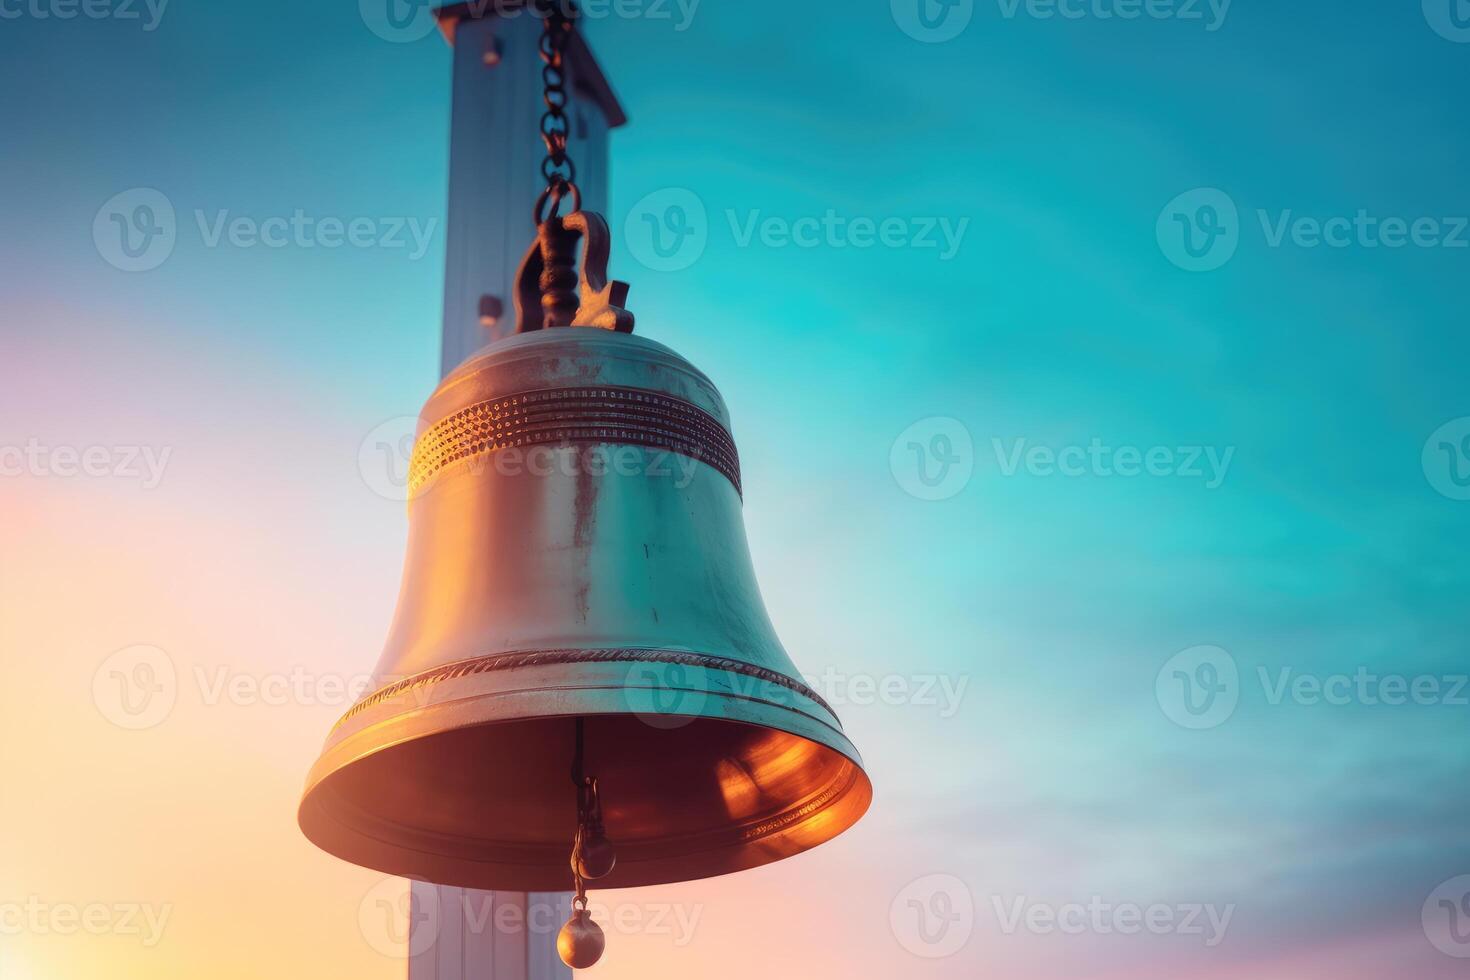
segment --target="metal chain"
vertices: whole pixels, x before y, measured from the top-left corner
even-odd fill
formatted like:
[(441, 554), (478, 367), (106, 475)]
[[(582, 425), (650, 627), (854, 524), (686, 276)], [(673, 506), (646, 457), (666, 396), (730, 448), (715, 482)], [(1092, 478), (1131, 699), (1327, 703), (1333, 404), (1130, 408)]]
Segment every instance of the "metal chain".
[(533, 220), (539, 226), (556, 215), (563, 200), (570, 197), (573, 211), (581, 210), (580, 190), (577, 186), (575, 165), (567, 153), (570, 124), (565, 111), (568, 101), (565, 50), (575, 25), (577, 10), (571, 0), (537, 0), (535, 7), (537, 14), (543, 17), (543, 29), (539, 44), (539, 53), (542, 61), (543, 99), (546, 108), (540, 119), (540, 132), (546, 147), (546, 155), (541, 164), (541, 173), (548, 183), (534, 207)]

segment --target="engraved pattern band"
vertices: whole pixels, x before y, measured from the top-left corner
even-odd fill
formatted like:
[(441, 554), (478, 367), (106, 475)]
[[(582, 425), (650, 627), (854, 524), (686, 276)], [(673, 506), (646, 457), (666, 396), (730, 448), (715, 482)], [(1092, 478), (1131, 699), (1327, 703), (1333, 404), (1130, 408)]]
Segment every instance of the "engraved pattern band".
[(508, 448), (544, 445), (595, 444), (631, 445), (674, 452), (716, 468), (741, 492), (738, 454), (732, 436), (718, 419), (691, 403), (671, 395), (648, 390), (610, 386), (578, 386), (516, 393), (472, 405), (439, 421), (421, 435), (414, 446), (409, 475), (409, 493), (415, 493), (441, 469), (458, 460), (492, 454)]

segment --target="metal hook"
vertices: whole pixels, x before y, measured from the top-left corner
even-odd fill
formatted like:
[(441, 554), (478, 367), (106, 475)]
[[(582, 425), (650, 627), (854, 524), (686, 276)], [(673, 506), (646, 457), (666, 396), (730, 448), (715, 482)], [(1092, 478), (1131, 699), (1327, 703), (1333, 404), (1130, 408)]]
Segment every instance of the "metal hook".
[[(563, 217), (550, 219), (540, 225), (537, 238), (528, 249), (517, 274), (514, 298), (517, 317), (516, 333), (557, 326), (586, 326), (624, 332), (633, 331), (634, 315), (624, 307), (629, 289), (627, 282), (607, 279), (607, 267), (610, 255), (611, 235), (605, 220), (599, 214), (577, 210)], [(574, 245), (580, 237), (582, 249), (577, 294), (567, 288)]]

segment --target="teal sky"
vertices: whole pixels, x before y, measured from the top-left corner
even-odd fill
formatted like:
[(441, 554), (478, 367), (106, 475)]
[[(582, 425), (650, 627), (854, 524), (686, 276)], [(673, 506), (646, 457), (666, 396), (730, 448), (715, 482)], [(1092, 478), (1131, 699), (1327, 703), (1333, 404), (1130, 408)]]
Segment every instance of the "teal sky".
[[(1178, 16), (1119, 18), (1128, 0), (1043, 5), (963, 0), (949, 16), (971, 20), (948, 41), (912, 36), (909, 0), (814, 6), (705, 0), (660, 16), (595, 17), (585, 28), (632, 120), (612, 138), (613, 272), (631, 283), (639, 333), (670, 345), (708, 372), (728, 399), (742, 456), (751, 544), (773, 620), (803, 671), (964, 685), (957, 705), (837, 703), (879, 793), (870, 817), (811, 868), (813, 899), (829, 881), (843, 976), (1176, 977), (1459, 977), (1464, 966), (1430, 938), (1431, 892), (1470, 869), (1470, 689), (1455, 686), (1470, 667), (1470, 348), (1466, 294), (1470, 278), (1470, 4), (1163, 3)], [(165, 551), (200, 525), (262, 536), (347, 575), (334, 607), (374, 610), (353, 634), (381, 634), (399, 567), (402, 510), (362, 485), (358, 443), (382, 419), (414, 413), (436, 380), (447, 186), (450, 50), (438, 36), (394, 44), (370, 30), (357, 4), (171, 1), (157, 21), (47, 17), (0, 0), (0, 106), (0, 439), (170, 443), (183, 487), (248, 487), (158, 518)], [(1186, 936), (1007, 934), (995, 910), (1021, 896), (1054, 906), (1072, 901), (1234, 905), (1225, 939), (1209, 948)], [(420, 259), (398, 248), (210, 247), (192, 215), (289, 216), (438, 221)], [(93, 242), (99, 207), (133, 188), (157, 188), (178, 212), (176, 248), (157, 269), (124, 273)], [(889, 907), (916, 878), (948, 874), (974, 899), (974, 936), (947, 959), (916, 954)], [(1282, 677), (1324, 680), (1360, 672), (1434, 680), (1432, 703), (1380, 704), (1356, 686), (1340, 705), (1274, 692)], [(1202, 663), (1234, 666), (1233, 713), (1196, 729), (1170, 658), (1200, 646), (1178, 669), (1195, 683)], [(672, 201), (697, 201), (696, 258), (661, 271), (641, 230)], [(1068, 476), (1025, 452), (1094, 445), (1157, 454), (1164, 475), (1120, 475), (1112, 464)], [(809, 246), (781, 241), (780, 227), (834, 213), (846, 229)], [(1191, 260), (1181, 230), (1204, 234), (1207, 204), (1227, 223), (1217, 249)], [(282, 773), (303, 772), (317, 746), (272, 750)], [(896, 245), (854, 241), (853, 221), (890, 226)], [(735, 954), (693, 946), (712, 977)], [(1340, 244), (1314, 243), (1313, 225), (1334, 222)], [(1176, 472), (1198, 452), (1202, 476)]]

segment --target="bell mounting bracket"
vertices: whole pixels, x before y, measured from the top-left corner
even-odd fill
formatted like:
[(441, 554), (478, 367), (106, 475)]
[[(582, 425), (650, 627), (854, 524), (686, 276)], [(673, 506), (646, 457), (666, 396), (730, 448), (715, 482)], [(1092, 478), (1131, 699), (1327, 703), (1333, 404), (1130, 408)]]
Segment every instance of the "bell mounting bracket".
[[(514, 294), (517, 333), (562, 326), (593, 327), (628, 333), (633, 330), (635, 316), (624, 307), (629, 289), (628, 283), (606, 278), (612, 237), (605, 221), (598, 213), (578, 210), (562, 216), (552, 216), (538, 225), (537, 237), (528, 250), (517, 271)], [(575, 271), (577, 240), (581, 242), (580, 274)]]

